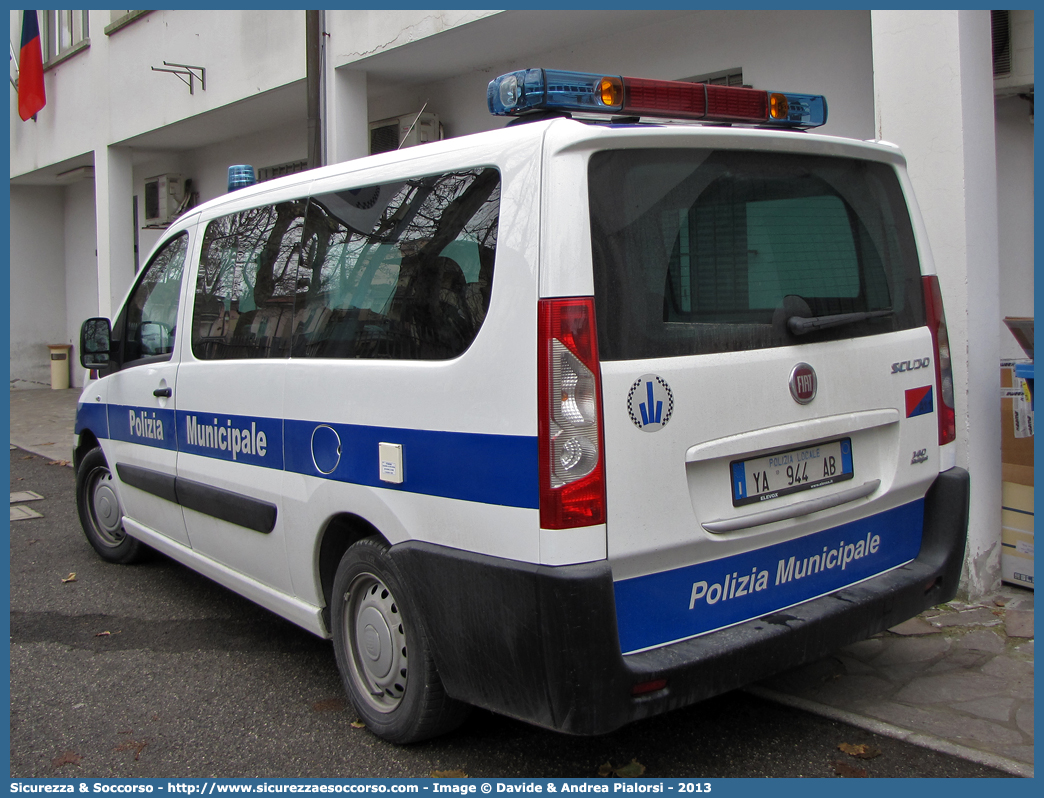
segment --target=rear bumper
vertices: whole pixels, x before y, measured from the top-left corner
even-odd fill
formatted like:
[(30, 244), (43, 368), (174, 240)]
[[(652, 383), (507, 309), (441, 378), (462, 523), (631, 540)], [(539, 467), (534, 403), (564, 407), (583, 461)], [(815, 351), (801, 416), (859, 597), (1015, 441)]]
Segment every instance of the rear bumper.
[[(969, 476), (957, 467), (941, 474), (925, 497), (923, 534), (919, 555), (908, 564), (834, 593), (728, 628), (636, 654), (622, 656), (618, 637), (612, 572), (607, 562), (555, 567), (514, 562), (413, 542), (393, 547), (391, 551), (421, 612), (447, 693), (460, 700), (545, 727), (573, 734), (605, 734), (627, 723), (697, 702), (817, 658), (888, 628), (954, 596), (963, 564), (968, 521)], [(633, 685), (666, 678), (667, 687), (638, 697), (631, 695)]]

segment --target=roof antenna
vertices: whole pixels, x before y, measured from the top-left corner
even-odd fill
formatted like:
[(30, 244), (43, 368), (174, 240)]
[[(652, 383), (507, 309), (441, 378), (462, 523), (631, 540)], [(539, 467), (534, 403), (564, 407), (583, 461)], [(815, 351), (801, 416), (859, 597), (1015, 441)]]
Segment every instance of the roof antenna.
[(416, 125), (424, 111), (429, 101), (426, 100), (413, 122), (400, 142), (396, 149), (400, 149)]

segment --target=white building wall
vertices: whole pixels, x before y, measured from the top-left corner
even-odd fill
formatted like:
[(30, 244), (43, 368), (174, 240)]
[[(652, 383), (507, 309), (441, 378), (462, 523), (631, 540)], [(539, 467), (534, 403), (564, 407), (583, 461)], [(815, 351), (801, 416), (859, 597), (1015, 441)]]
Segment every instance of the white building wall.
[[(1034, 317), (1034, 125), (1029, 115), (1030, 105), (1026, 100), (1014, 96), (996, 99), (999, 255), (1000, 316)], [(1005, 359), (1026, 357), (1024, 351), (999, 320), (1000, 356)]]
[(326, 29), (332, 33), (331, 51), (337, 64), (349, 63), (392, 50), (476, 21), (503, 13), (496, 10), (389, 10), (332, 10), (326, 12)]
[[(450, 136), (503, 127), (505, 121), (489, 115), (485, 100), (486, 85), (496, 76), (515, 69), (541, 67), (667, 79), (685, 78), (741, 67), (745, 82), (758, 88), (826, 94), (829, 105), (829, 123), (818, 132), (860, 138), (872, 138), (874, 127), (870, 17), (868, 11), (762, 11), (698, 11), (656, 22), (570, 42), (567, 46), (550, 49), (537, 38), (523, 55), (511, 60), (497, 59), (477, 65), (458, 76), (440, 82), (398, 85), (392, 94), (371, 93), (369, 108), (370, 120), (418, 112), (426, 100), (429, 110), (439, 114)], [(471, 24), (469, 29), (479, 37), (509, 36), (512, 22), (521, 16), (554, 12), (507, 12), (502, 16), (484, 18)], [(352, 69), (367, 69), (366, 57), (351, 61)], [(781, 48), (781, 42), (801, 45)]]
[[(14, 177), (89, 152), (99, 120), (106, 118), (104, 105), (98, 104), (94, 96), (95, 88), (92, 78), (93, 68), (86, 57), (75, 56), (44, 73), (44, 83), (47, 104), (34, 121), (22, 122), (17, 111), (17, 96), (14, 90), (9, 91), (10, 161), (10, 175)], [(21, 11), (11, 11), (11, 43), (19, 43), (21, 34)]]
[(968, 549), (963, 585), (973, 598), (988, 595), (1000, 582), (1001, 440), (998, 319), (1001, 315), (998, 267), (997, 163), (993, 99), (990, 17), (987, 11), (876, 11), (872, 13), (877, 124), (880, 136), (899, 145), (905, 151), (942, 287), (954, 370), (957, 434), (957, 463), (972, 473)]
[[(18, 176), (102, 145), (122, 142), (133, 137), (303, 79), (305, 75), (304, 38), (304, 12), (271, 10), (261, 12), (196, 10), (192, 11), (156, 11), (107, 36), (103, 31), (109, 20), (109, 11), (90, 11), (90, 48), (45, 72), (46, 107), (35, 123), (23, 123), (17, 116), (15, 94), (11, 91), (11, 176)], [(163, 68), (163, 61), (206, 67), (207, 86), (204, 92), (197, 81), (193, 94), (177, 75), (152, 71), (151, 66)], [(21, 12), (11, 11), (11, 41), (19, 42)]]
[(144, 201), (145, 181), (150, 178), (166, 174), (176, 174), (192, 182), (191, 190), (198, 192), (200, 203), (227, 193), (228, 166), (247, 163), (258, 169), (307, 159), (307, 142), (302, 134), (304, 127), (300, 124), (288, 124), (261, 132), (229, 139), (210, 146), (182, 151), (155, 152), (140, 156), (133, 170), (134, 194), (137, 198), (139, 226), (138, 235), (138, 268), (144, 265), (150, 253), (162, 235), (165, 228), (142, 228), (145, 217)]
[(48, 344), (69, 343), (66, 322), (65, 238), (55, 233), (64, 229), (64, 191), (60, 188), (12, 186), (10, 223), (12, 232), (10, 254), (10, 287), (12, 299), (10, 311), (10, 372), (12, 388), (41, 388), (50, 386), (50, 366)]
[(71, 387), (82, 387), (83, 371), (79, 366), (79, 329), (84, 319), (96, 315), (98, 288), (96, 220), (93, 181), (82, 180), (65, 188), (63, 201), (64, 219), (64, 251), (65, 310), (63, 330), (63, 342), (73, 344), (71, 372)]
[(301, 124), (294, 123), (251, 135), (232, 138), (208, 147), (194, 150), (185, 154), (186, 176), (191, 177), (199, 189), (201, 202), (227, 193), (228, 165), (249, 164), (257, 169), (307, 159), (307, 144), (303, 119)]
[[(134, 163), (132, 173), (133, 195), (136, 201), (138, 226), (137, 235), (138, 243), (135, 267), (135, 273), (145, 264), (151, 251), (162, 235), (166, 228), (145, 228), (145, 183), (147, 179), (161, 175), (170, 174), (180, 175), (184, 178), (191, 178), (192, 174), (188, 164), (191, 154), (182, 152), (167, 152), (165, 153), (149, 153), (145, 156), (139, 156), (138, 162)], [(143, 157), (149, 158), (142, 162)]]

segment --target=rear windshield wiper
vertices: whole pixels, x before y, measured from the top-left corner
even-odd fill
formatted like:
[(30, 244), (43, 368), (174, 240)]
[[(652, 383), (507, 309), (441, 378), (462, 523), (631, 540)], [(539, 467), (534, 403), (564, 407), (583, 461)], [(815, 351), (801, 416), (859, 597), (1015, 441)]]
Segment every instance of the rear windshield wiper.
[(856, 312), (814, 317), (791, 316), (787, 321), (787, 325), (791, 333), (795, 335), (802, 335), (822, 329), (860, 322), (865, 320), (889, 316), (895, 314), (892, 309), (863, 312)]

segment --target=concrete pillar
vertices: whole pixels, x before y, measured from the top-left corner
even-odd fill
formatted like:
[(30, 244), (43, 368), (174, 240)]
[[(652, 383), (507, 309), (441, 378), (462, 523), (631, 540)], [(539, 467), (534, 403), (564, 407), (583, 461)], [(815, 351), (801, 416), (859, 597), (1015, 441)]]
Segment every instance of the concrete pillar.
[(942, 287), (953, 359), (957, 410), (957, 463), (971, 472), (971, 498), (969, 540), (962, 589), (974, 599), (996, 591), (1000, 581), (1001, 433), (999, 390), (999, 286), (996, 152), (989, 11), (873, 11), (871, 15), (877, 136), (900, 146), (906, 155)]
[(331, 164), (369, 155), (369, 146), (367, 90), (366, 72), (328, 68), (326, 119), (327, 163)]
[(94, 151), (98, 273), (98, 313), (111, 319), (131, 283), (135, 270), (133, 242), (133, 175), (131, 151), (126, 148), (103, 146)]

